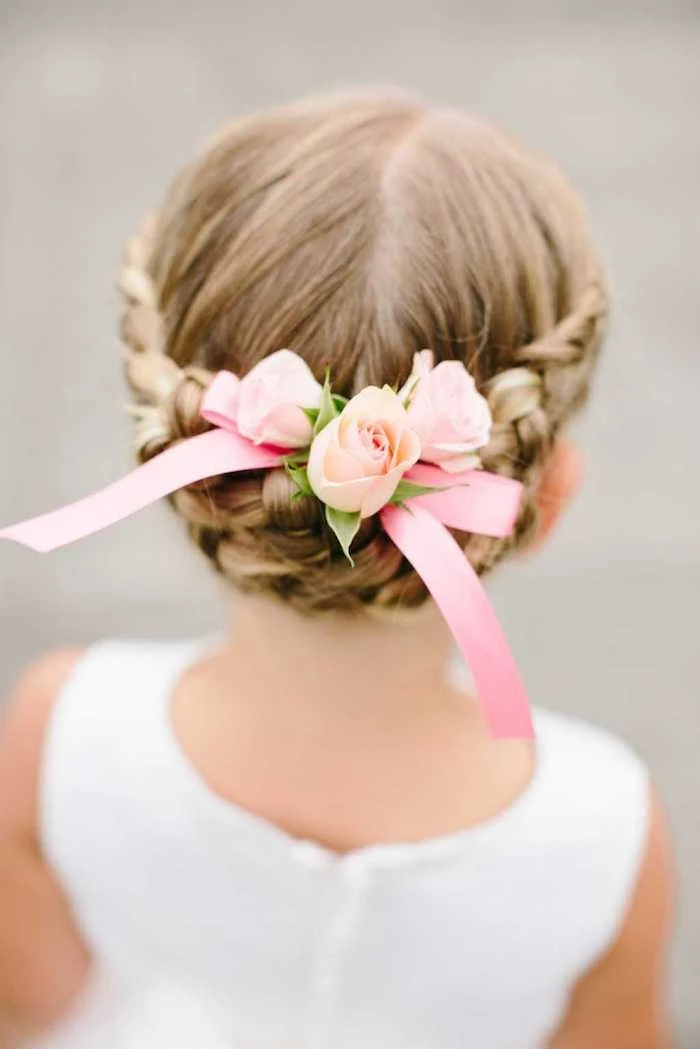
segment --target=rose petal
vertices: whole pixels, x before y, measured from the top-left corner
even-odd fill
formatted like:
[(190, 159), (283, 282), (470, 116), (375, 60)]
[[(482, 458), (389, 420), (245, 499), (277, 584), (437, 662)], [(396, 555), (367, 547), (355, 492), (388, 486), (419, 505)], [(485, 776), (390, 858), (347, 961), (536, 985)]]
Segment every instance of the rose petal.
[(389, 502), (400, 480), (408, 466), (399, 465), (380, 477), (372, 479), (371, 486), (364, 496), (360, 509), (362, 518), (371, 516), (376, 513)]
[(353, 512), (361, 510), (366, 495), (378, 481), (383, 481), (384, 477), (379, 478), (369, 477), (364, 477), (356, 480), (337, 483), (326, 481), (319, 492), (314, 489), (321, 500), (328, 505), (342, 511)]
[(424, 459), (427, 454), (443, 457), (450, 457), (468, 452), (472, 452), (483, 446), (481, 442), (477, 444), (473, 442), (464, 441), (462, 442), (432, 442), (424, 447), (422, 456)]
[(361, 458), (331, 440), (324, 457), (323, 464), (324, 480), (336, 483), (360, 479), (365, 476), (364, 464)]
[(316, 495), (320, 498), (326, 481), (324, 470), (325, 459), (329, 446), (336, 436), (339, 424), (339, 418), (332, 421), (313, 439), (310, 448), (307, 470), (309, 482)]
[(415, 391), (407, 412), (411, 428), (416, 431), (424, 444), (430, 440), (433, 434), (438, 413), (433, 403), (429, 386), (429, 380), (420, 381)]
[(312, 437), (313, 428), (309, 418), (301, 408), (293, 404), (280, 404), (267, 414), (258, 424), (258, 437), (255, 443), (265, 443), (292, 448), (302, 448), (308, 446)]
[(480, 448), (488, 442), (491, 422), (490, 410), (485, 399), (477, 390), (473, 379), (462, 363), (454, 360), (439, 363), (420, 384), (411, 403), (409, 414), (411, 424), (418, 432), (423, 442), (423, 458), (428, 461), (445, 457), (440, 450), (441, 446), (448, 446), (456, 453), (460, 454)]
[(421, 456), (422, 445), (418, 433), (408, 426), (403, 432), (397, 449), (400, 462), (404, 469), (407, 469), (418, 461)]
[(438, 464), (441, 469), (448, 473), (456, 473), (477, 468), (481, 465), (481, 461), (477, 452), (467, 452), (460, 455), (455, 455), (454, 457), (441, 460)]
[(353, 455), (360, 466), (360, 475), (373, 476), (385, 472), (386, 456), (376, 456), (369, 452), (362, 437), (363, 426), (354, 420), (346, 421), (345, 425), (341, 425), (338, 436), (339, 445), (347, 452)]
[(388, 386), (381, 388), (371, 386), (366, 388), (350, 400), (343, 410), (346, 424), (352, 421), (373, 421), (402, 420), (406, 422), (406, 412), (397, 394)]
[(248, 385), (255, 383), (268, 388), (272, 380), (279, 391), (285, 393), (289, 402), (308, 408), (316, 408), (320, 406), (322, 388), (316, 380), (306, 362), (290, 349), (282, 349), (271, 354), (255, 365), (241, 381), (242, 391)]
[[(360, 476), (362, 468), (351, 454), (343, 451), (337, 443), (340, 425), (340, 416), (328, 424), (314, 439), (311, 446), (307, 470), (309, 482), (316, 496), (323, 502), (337, 509), (349, 512), (359, 511), (366, 491), (371, 486), (373, 479)], [(352, 478), (337, 479), (333, 472), (336, 468), (342, 474), (354, 474)]]
[(403, 425), (391, 425), (390, 429), (393, 446), (393, 455), (388, 469), (392, 469), (404, 461), (409, 461), (409, 465), (413, 464), (420, 455), (421, 443), (419, 436), (412, 427)]
[[(240, 433), (257, 443), (276, 443), (288, 447), (305, 447), (311, 436), (306, 416), (301, 420), (298, 411), (304, 408), (317, 408), (320, 404), (322, 390), (305, 362), (290, 350), (281, 350), (260, 361), (240, 382), (238, 404), (237, 426)], [(274, 414), (282, 409), (295, 409), (284, 416)]]
[(339, 442), (346, 451), (355, 452), (361, 456), (365, 453), (364, 452), (358, 424), (353, 420), (343, 419), (342, 416), (338, 434), (338, 438)]
[(420, 381), (427, 376), (433, 367), (434, 357), (432, 351), (428, 349), (414, 353), (412, 369), (408, 379), (402, 388), (398, 391), (398, 396), (403, 404), (411, 395)]

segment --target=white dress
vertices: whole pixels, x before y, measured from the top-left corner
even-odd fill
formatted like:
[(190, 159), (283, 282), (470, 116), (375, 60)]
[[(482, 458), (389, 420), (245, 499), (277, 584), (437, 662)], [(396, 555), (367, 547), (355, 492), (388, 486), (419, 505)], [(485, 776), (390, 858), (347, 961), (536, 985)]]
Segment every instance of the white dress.
[(40, 827), (43, 849), (73, 908), (79, 926), (96, 959), (91, 985), (66, 1025), (41, 1042), (41, 1049), (528, 1049), (542, 1046), (561, 1018), (573, 983), (608, 949), (619, 931), (639, 873), (649, 822), (648, 774), (642, 763), (621, 740), (582, 722), (537, 710), (537, 771), (523, 794), (498, 817), (467, 829), (413, 843), (388, 843), (359, 848), (343, 856), (291, 834), (214, 794), (187, 760), (171, 728), (168, 701), (180, 672), (201, 652), (201, 642), (104, 641), (87, 649), (58, 699), (48, 732), (42, 773)]

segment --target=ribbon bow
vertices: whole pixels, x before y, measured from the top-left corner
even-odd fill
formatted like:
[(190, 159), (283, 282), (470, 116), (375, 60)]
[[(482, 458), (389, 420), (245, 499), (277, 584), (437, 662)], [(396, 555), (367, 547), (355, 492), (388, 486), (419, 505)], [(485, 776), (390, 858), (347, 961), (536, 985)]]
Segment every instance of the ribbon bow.
[[(447, 528), (499, 537), (510, 535), (516, 521), (522, 490), (520, 482), (481, 470), (471, 470), (447, 476), (440, 468), (418, 463), (406, 475), (407, 480), (441, 489), (409, 499), (405, 506), (384, 506), (379, 518), (386, 533), (420, 575), (442, 613), (469, 668), (493, 738), (532, 738), (534, 734), (529, 702), (515, 662), (482, 584)], [(0, 539), (11, 540), (45, 553), (97, 532), (133, 514), (182, 487), (221, 474), (283, 466), (286, 450), (252, 443), (239, 434), (235, 423), (239, 380), (231, 372), (217, 374), (203, 397), (201, 414), (215, 429), (177, 443), (114, 483), (78, 501), (0, 531)]]

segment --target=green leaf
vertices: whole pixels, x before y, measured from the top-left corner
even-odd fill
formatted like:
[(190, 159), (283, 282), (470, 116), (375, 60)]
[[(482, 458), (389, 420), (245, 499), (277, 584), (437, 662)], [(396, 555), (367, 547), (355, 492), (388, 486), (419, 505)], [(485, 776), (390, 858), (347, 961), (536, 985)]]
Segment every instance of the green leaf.
[(359, 511), (352, 513), (341, 511), (326, 505), (325, 510), (328, 525), (335, 535), (346, 557), (354, 568), (354, 563), (350, 553), (350, 546), (360, 527), (361, 516)]
[(317, 421), (319, 413), (319, 409), (315, 408), (302, 408), (302, 410), (306, 415), (312, 425), (315, 425)]
[(308, 463), (309, 455), (309, 449), (305, 448), (285, 456), (285, 465), (288, 464), (292, 466), (304, 466)]
[(285, 468), (288, 474), (297, 487), (299, 495), (306, 495), (311, 496), (315, 494), (309, 482), (307, 470), (305, 466), (297, 466), (285, 459)]
[(419, 377), (415, 376), (408, 387), (407, 391), (402, 403), (406, 411), (410, 408), (413, 398), (420, 381)]
[(321, 402), (318, 413), (313, 432), (314, 436), (321, 432), (339, 413), (334, 402), (330, 384), (330, 371), (327, 369), (322, 391)]
[(348, 399), (341, 395), (337, 394), (332, 394), (332, 399), (336, 409), (338, 413), (342, 412), (343, 408), (347, 405)]
[(428, 486), (417, 484), (407, 480), (401, 479), (390, 500), (390, 504), (400, 504), (415, 497), (449, 489), (456, 487), (462, 487), (469, 486), (467, 482), (462, 482), (451, 485), (439, 486)]

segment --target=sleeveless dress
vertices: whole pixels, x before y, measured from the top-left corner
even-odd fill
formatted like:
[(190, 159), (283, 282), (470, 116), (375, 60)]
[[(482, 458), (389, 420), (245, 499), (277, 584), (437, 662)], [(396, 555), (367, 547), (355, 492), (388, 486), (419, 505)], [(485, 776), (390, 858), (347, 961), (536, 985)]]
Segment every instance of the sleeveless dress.
[(498, 817), (463, 830), (414, 842), (370, 845), (343, 855), (293, 835), (214, 793), (187, 760), (171, 727), (169, 700), (178, 676), (202, 652), (202, 643), (110, 640), (94, 644), (80, 659), (54, 707), (45, 747), (40, 796), (40, 835), (45, 855), (66, 894), (96, 963), (90, 984), (66, 1024), (36, 1044), (44, 1049), (533, 1049), (543, 1045), (562, 1018), (572, 986), (612, 943), (621, 928), (642, 861), (649, 823), (648, 773), (639, 759), (617, 738), (577, 720), (536, 709), (537, 771), (522, 795)]

